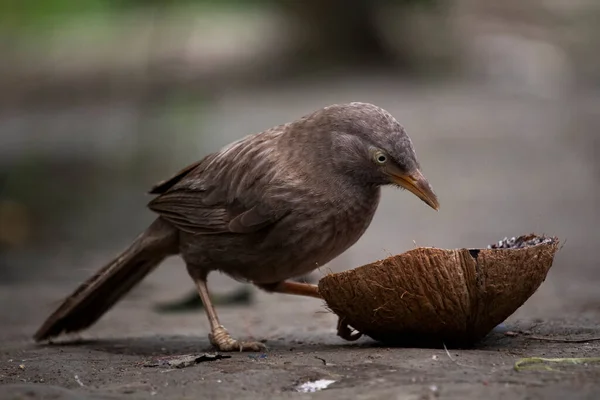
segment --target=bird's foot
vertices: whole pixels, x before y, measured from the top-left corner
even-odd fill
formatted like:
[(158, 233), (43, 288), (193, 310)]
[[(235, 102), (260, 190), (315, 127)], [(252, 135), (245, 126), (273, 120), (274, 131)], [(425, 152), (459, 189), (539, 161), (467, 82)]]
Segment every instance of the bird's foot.
[(244, 342), (234, 339), (222, 325), (220, 325), (209, 334), (209, 339), (212, 345), (216, 347), (219, 351), (226, 352), (238, 351), (242, 352), (243, 351), (258, 352), (266, 350), (266, 346), (262, 343), (258, 342)]
[(362, 333), (358, 331), (353, 332), (352, 329), (348, 324), (344, 318), (340, 317), (338, 321), (337, 330), (337, 335), (342, 338), (348, 341), (355, 341), (362, 337)]

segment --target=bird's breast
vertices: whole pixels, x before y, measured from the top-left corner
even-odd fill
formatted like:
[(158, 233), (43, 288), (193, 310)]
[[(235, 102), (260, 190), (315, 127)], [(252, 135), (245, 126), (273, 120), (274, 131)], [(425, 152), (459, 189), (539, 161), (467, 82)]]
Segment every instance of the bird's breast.
[(270, 233), (268, 241), (274, 243), (278, 242), (280, 246), (287, 248), (297, 261), (298, 267), (312, 270), (327, 263), (342, 253), (350, 247), (365, 233), (371, 222), (379, 203), (380, 193), (379, 188), (366, 188), (359, 193), (351, 193), (322, 200), (308, 201), (295, 210), (275, 229)]

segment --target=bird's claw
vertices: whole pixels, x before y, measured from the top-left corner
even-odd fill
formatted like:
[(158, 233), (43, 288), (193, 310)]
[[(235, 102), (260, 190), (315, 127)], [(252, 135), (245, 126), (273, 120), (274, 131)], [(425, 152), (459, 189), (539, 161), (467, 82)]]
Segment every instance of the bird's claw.
[(219, 351), (226, 352), (238, 351), (241, 352), (245, 351), (254, 352), (258, 352), (266, 350), (266, 346), (262, 343), (258, 342), (245, 342), (239, 341), (231, 337), (227, 330), (221, 325), (215, 329), (209, 335), (209, 339), (212, 345), (216, 347)]
[(347, 323), (345, 318), (340, 317), (338, 321), (337, 330), (337, 335), (342, 338), (348, 341), (355, 341), (359, 339), (363, 334), (358, 331), (353, 332), (352, 328)]

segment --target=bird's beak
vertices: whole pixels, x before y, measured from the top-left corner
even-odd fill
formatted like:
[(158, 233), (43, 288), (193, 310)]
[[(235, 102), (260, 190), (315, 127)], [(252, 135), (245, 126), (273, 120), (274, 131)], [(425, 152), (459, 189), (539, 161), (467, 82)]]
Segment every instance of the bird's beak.
[(408, 174), (402, 173), (398, 170), (390, 171), (391, 179), (393, 183), (406, 189), (418, 197), (435, 210), (439, 210), (439, 203), (436, 195), (433, 191), (429, 183), (418, 169)]

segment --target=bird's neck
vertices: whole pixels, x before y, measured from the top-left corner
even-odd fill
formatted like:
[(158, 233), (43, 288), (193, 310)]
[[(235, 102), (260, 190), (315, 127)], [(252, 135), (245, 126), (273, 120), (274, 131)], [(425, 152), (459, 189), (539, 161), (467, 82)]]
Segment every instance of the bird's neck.
[(285, 169), (276, 174), (291, 182), (295, 182), (295, 187), (302, 187), (307, 191), (306, 195), (311, 197), (315, 200), (322, 198), (342, 204), (353, 202), (372, 205), (378, 205), (380, 190), (378, 185), (371, 185), (369, 177), (361, 174), (367, 170), (362, 164), (353, 165), (349, 164), (343, 146), (334, 141), (334, 136), (327, 132), (306, 129), (299, 131), (292, 135), (287, 131), (278, 137), (278, 157), (286, 161), (279, 164)]

